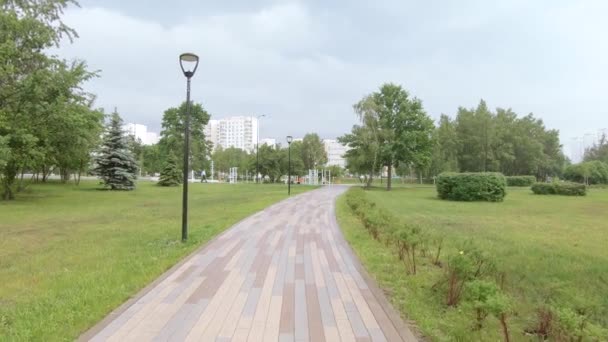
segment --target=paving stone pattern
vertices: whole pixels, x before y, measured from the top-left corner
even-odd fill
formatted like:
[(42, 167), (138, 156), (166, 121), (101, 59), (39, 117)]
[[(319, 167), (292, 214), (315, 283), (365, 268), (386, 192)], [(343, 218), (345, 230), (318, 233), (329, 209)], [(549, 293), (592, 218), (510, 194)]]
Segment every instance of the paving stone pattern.
[(357, 268), (357, 264), (336, 223), (334, 207), (336, 197), (347, 188), (335, 186), (308, 192), (281, 202), (244, 220), (228, 230), (170, 273), (130, 306), (100, 327), (90, 339), (94, 341), (347, 341), (401, 341), (405, 339), (399, 332)]

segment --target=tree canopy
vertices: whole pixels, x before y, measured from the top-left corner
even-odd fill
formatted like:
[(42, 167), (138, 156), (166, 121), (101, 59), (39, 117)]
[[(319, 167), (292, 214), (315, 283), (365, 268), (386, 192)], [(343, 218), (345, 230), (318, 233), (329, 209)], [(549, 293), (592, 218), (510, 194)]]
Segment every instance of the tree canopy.
[[(429, 164), (431, 160), (433, 123), (422, 107), (421, 101), (416, 98), (412, 98), (401, 86), (390, 83), (386, 83), (381, 86), (379, 90), (365, 97), (358, 103), (354, 107), (362, 125), (354, 126), (351, 133), (339, 138), (340, 142), (348, 144), (352, 149), (346, 154), (349, 170), (365, 168), (367, 172), (374, 172), (378, 165), (385, 166), (388, 171), (387, 190), (391, 189), (393, 167), (397, 167), (400, 163), (422, 167)], [(371, 173), (369, 179), (371, 185)]]
[[(162, 124), (161, 138), (158, 144), (165, 161), (170, 154), (176, 157), (183, 156), (184, 150), (184, 125), (187, 107), (187, 103), (183, 102), (179, 107), (173, 107), (166, 110), (163, 115)], [(192, 170), (200, 170), (207, 169), (211, 150), (210, 144), (206, 139), (204, 133), (204, 127), (208, 123), (210, 116), (200, 103), (192, 103), (191, 107), (190, 126), (190, 166)], [(181, 170), (181, 163), (177, 163)]]
[(314, 169), (318, 166), (324, 165), (327, 161), (327, 154), (323, 143), (318, 134), (314, 133), (307, 133), (304, 137), (301, 143), (301, 147), (299, 147), (302, 161), (305, 169)]
[(453, 121), (447, 115), (442, 115), (434, 134), (434, 146), (432, 166), (428, 171), (429, 175), (433, 176), (445, 171), (477, 172), (484, 171), (494, 171), (501, 172), (506, 175), (535, 175), (539, 178), (560, 174), (566, 161), (559, 140), (559, 131), (546, 129), (542, 120), (536, 118), (531, 114), (520, 117), (510, 109), (503, 109), (499, 108), (493, 113), (482, 99), (476, 108), (468, 109), (462, 107), (458, 109), (456, 117)]
[(130, 149), (127, 141), (127, 137), (122, 130), (122, 121), (116, 110), (110, 117), (110, 121), (103, 139), (103, 143), (98, 155), (95, 159), (95, 166), (92, 171), (102, 179), (105, 187), (111, 190), (133, 190), (135, 187), (135, 180), (137, 175), (138, 167), (137, 163)]
[(66, 0), (8, 0), (0, 2), (0, 21), (2, 25), (0, 32), (0, 55), (3, 61), (0, 66), (0, 182), (2, 186), (0, 192), (5, 199), (13, 199), (16, 176), (25, 172), (43, 173), (43, 181), (54, 168), (59, 169), (63, 181), (67, 181), (71, 173), (82, 173), (89, 163), (90, 153), (97, 143), (103, 126), (103, 113), (92, 108), (94, 97), (82, 90), (82, 84), (98, 74), (88, 71), (84, 61), (68, 62), (48, 53), (48, 49), (58, 45), (62, 38), (72, 39), (77, 37), (76, 32), (61, 21), (62, 10), (77, 2)]

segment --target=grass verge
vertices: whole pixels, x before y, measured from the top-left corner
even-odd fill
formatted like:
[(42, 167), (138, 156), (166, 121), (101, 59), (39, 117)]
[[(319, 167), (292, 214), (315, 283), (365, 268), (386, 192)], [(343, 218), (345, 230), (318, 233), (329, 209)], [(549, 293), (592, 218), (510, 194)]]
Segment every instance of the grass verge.
[[(187, 243), (181, 243), (181, 187), (169, 188), (160, 187), (150, 182), (139, 182), (137, 190), (129, 192), (98, 191), (96, 182), (84, 182), (78, 187), (53, 183), (34, 185), (14, 201), (0, 203), (0, 340), (21, 341), (41, 340), (48, 341), (72, 340), (188, 254), (233, 224), (273, 203), (286, 198), (286, 187), (281, 185), (229, 184), (194, 184), (190, 185), (189, 210), (189, 239)], [(313, 187), (294, 186), (291, 194), (301, 193)]]
[[(590, 191), (587, 197), (536, 197), (527, 189), (509, 188), (504, 203), (454, 202), (437, 200), (434, 188), (411, 187), (395, 189), (390, 192), (377, 188), (365, 193), (368, 198), (400, 220), (418, 225), (433, 234), (444, 236), (444, 256), (456, 252), (465, 241), (470, 241), (493, 257), (501, 274), (505, 275), (505, 290), (512, 299), (514, 312), (510, 320), (513, 341), (538, 340), (536, 336), (527, 335), (523, 332), (538, 324), (538, 308), (548, 305), (585, 313), (589, 321), (600, 327), (608, 328), (608, 278), (608, 236), (606, 229), (608, 200), (608, 191), (599, 189)], [(393, 304), (404, 316), (413, 320), (425, 336), (435, 341), (466, 340), (500, 340), (500, 328), (496, 320), (488, 319), (484, 329), (473, 331), (474, 315), (472, 309), (463, 304), (456, 307), (445, 307), (444, 293), (433, 287), (445, 275), (445, 269), (432, 265), (430, 258), (420, 258), (417, 275), (407, 275), (403, 263), (383, 243), (372, 239), (358, 218), (353, 215), (343, 196), (338, 200), (337, 215), (345, 236), (370, 273), (387, 292)]]

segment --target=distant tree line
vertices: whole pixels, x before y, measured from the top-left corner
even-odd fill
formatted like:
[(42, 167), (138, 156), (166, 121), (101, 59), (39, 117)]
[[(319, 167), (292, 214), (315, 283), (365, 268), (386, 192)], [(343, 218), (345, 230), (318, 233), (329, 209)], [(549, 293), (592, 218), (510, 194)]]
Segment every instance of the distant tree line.
[(549, 176), (561, 175), (567, 160), (562, 151), (562, 147), (559, 140), (559, 131), (545, 128), (543, 121), (530, 114), (520, 117), (510, 109), (497, 108), (493, 113), (487, 106), (483, 99), (476, 108), (459, 108), (456, 117), (452, 119), (446, 115), (441, 115), (437, 126), (433, 132), (433, 150), (432, 157), (427, 169), (422, 170), (428, 176), (436, 175), (444, 171), (477, 172), (500, 172), (506, 175), (535, 175), (539, 180)]
[(498, 109), (491, 111), (482, 99), (476, 108), (459, 108), (454, 119), (442, 114), (436, 127), (424, 110), (420, 100), (413, 97), (400, 86), (388, 83), (381, 86), (379, 90), (365, 97), (353, 106), (360, 123), (352, 127), (352, 132), (339, 138), (342, 143), (348, 144), (351, 148), (346, 154), (348, 170), (366, 177), (368, 187), (381, 170), (386, 170), (388, 178), (385, 186), (390, 190), (393, 167), (401, 177), (415, 174), (421, 178), (430, 179), (443, 172), (500, 172), (506, 175), (533, 175), (540, 179), (561, 175), (568, 162), (562, 151), (557, 130), (547, 129), (541, 120), (530, 114), (520, 117), (510, 109)]
[[(228, 174), (231, 167), (237, 167), (239, 176), (248, 174), (251, 179), (255, 179), (256, 165), (257, 161), (260, 175), (270, 182), (277, 182), (283, 176), (288, 174), (288, 168), (289, 158), (287, 145), (272, 146), (264, 144), (259, 146), (259, 155), (253, 151), (249, 153), (239, 148), (232, 147), (226, 148), (219, 146), (212, 151), (212, 143), (208, 142), (192, 149), (192, 169), (198, 172), (205, 170), (210, 177), (211, 166), (213, 160), (215, 177), (219, 174)], [(310, 133), (305, 135), (302, 141), (294, 141), (291, 145), (291, 173), (295, 176), (303, 176), (307, 174), (309, 169), (322, 168), (327, 162), (327, 157), (322, 140), (316, 133)], [(143, 172), (154, 175), (162, 170), (165, 161), (169, 155), (179, 156), (184, 154), (180, 151), (183, 145), (175, 147), (171, 142), (179, 136), (179, 124), (176, 130), (167, 128), (173, 125), (163, 118), (163, 127), (167, 127), (161, 134), (162, 138), (157, 145), (142, 146)], [(204, 140), (202, 133), (203, 125), (197, 124), (197, 131), (200, 127), (200, 135), (195, 139), (198, 144)], [(181, 168), (182, 163), (178, 163), (178, 168)], [(204, 151), (204, 153), (197, 153), (197, 151)], [(208, 122), (208, 116), (204, 122)]]
[(564, 178), (573, 181), (583, 183), (588, 185), (601, 184), (608, 184), (608, 137), (603, 133), (598, 142), (586, 149), (583, 161), (580, 163), (567, 166), (564, 172)]

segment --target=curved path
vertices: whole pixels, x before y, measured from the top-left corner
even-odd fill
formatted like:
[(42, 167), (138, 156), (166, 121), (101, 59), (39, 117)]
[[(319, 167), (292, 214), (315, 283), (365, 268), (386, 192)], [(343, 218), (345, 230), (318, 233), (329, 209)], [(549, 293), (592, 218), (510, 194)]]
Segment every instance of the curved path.
[(305, 193), (280, 202), (240, 222), (180, 263), (84, 335), (80, 340), (107, 341), (365, 341), (416, 341), (414, 337), (367, 275), (345, 241), (335, 219), (335, 200), (347, 187), (333, 186)]

